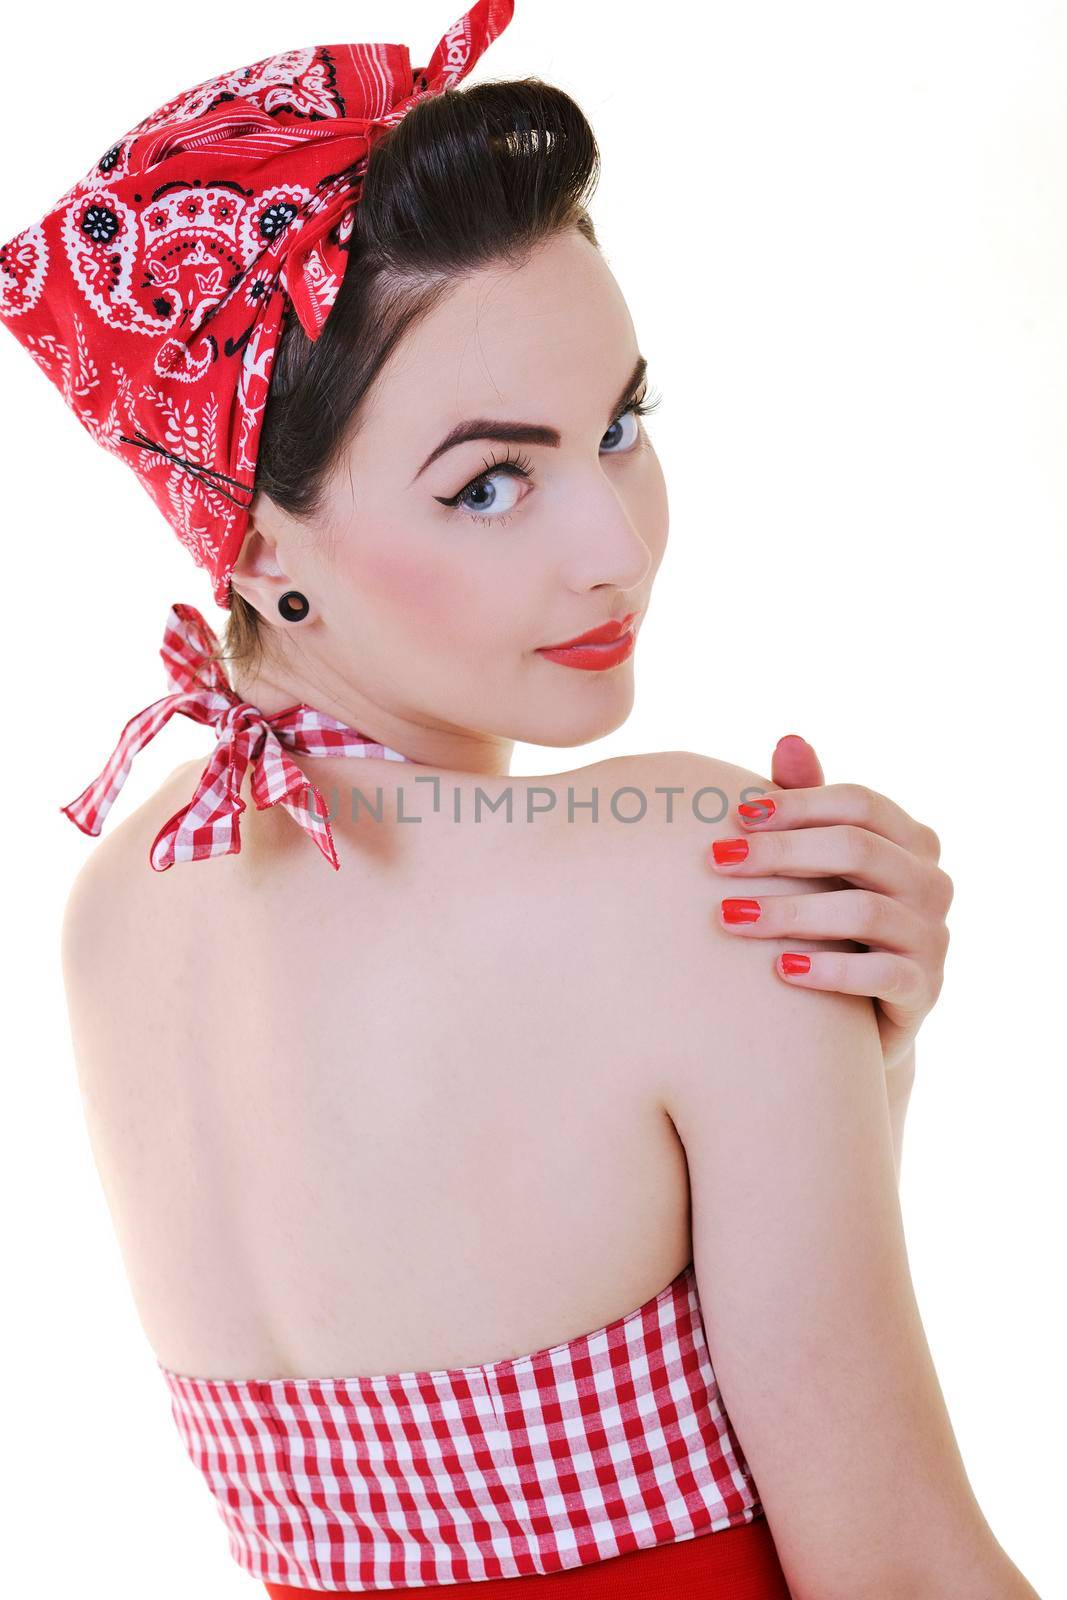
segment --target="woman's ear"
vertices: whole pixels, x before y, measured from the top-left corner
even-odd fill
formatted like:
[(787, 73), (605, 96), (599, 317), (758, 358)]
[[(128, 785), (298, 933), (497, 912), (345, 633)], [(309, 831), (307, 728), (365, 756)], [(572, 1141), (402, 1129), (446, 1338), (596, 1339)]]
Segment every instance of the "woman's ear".
[(232, 588), (264, 617), (276, 613), (279, 596), (296, 585), (280, 559), (278, 542), (282, 523), (287, 520), (285, 514), (262, 493), (257, 495), (251, 507), (248, 528), (231, 576)]

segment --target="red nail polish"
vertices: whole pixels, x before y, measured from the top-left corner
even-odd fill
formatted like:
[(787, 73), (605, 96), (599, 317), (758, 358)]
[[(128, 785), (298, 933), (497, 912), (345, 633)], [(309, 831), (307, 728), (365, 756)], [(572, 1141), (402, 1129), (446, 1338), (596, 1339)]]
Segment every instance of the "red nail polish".
[(759, 822), (767, 820), (776, 810), (774, 801), (768, 796), (764, 796), (753, 802), (740, 803), (736, 808), (740, 816), (748, 821)]
[(782, 971), (788, 974), (803, 974), (810, 971), (810, 958), (807, 954), (792, 952), (786, 952), (781, 955), (780, 959)]
[(756, 899), (728, 899), (722, 899), (721, 906), (723, 920), (729, 924), (752, 923), (760, 919), (761, 911), (760, 902)]
[(750, 851), (747, 840), (743, 838), (713, 840), (712, 851), (716, 865), (724, 865), (735, 864), (744, 860)]

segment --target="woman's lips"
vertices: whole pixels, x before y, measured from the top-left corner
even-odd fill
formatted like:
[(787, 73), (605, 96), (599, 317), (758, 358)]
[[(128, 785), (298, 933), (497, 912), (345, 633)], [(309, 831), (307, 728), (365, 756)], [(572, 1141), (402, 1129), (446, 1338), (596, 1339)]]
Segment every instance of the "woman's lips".
[[(599, 671), (606, 670), (619, 664), (631, 654), (635, 643), (635, 632), (629, 625), (618, 634), (618, 625), (608, 625), (608, 630), (616, 633), (616, 637), (605, 642), (587, 642), (562, 646), (542, 648), (535, 652), (556, 663), (584, 670)], [(607, 631), (603, 629), (594, 632)]]

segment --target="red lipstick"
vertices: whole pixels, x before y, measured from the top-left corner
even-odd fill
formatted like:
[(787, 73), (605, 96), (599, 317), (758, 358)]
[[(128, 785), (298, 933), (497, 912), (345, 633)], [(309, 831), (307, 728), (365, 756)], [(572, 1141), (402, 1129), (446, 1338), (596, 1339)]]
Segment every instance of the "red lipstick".
[(620, 619), (613, 619), (563, 644), (538, 649), (537, 653), (549, 660), (583, 670), (604, 670), (618, 665), (631, 654), (635, 643), (635, 634), (630, 626), (638, 613), (630, 613)]

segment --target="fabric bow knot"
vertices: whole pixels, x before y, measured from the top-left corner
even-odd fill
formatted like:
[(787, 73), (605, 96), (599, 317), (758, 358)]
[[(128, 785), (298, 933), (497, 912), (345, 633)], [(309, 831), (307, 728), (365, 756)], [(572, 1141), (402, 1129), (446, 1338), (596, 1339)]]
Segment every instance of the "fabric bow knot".
[(176, 713), (216, 728), (218, 739), (190, 800), (161, 827), (149, 850), (149, 862), (156, 871), (165, 871), (176, 862), (240, 852), (239, 814), (246, 808), (240, 794), (247, 768), (252, 765), (251, 792), (258, 810), (280, 804), (306, 832), (336, 871), (340, 867), (324, 797), (287, 754), (362, 756), (407, 761), (406, 756), (370, 739), (336, 719), (301, 702), (269, 716), (234, 694), (214, 654), (219, 648), (216, 637), (197, 608), (181, 603), (171, 606), (160, 651), (173, 692), (149, 705), (129, 720), (103, 770), (74, 801), (60, 808), (84, 833), (97, 836), (137, 754)]
[[(211, 158), (239, 171), (242, 162), (260, 169), (259, 183), (264, 186), (267, 163), (281, 159), (284, 170), (291, 169), (294, 150), (301, 146), (328, 144), (333, 177), (298, 209), (281, 203), (271, 227), (264, 230), (265, 242), (259, 256), (230, 281), (217, 300), (208, 304), (199, 327), (208, 324), (248, 270), (262, 272), (274, 261), (282, 272), (281, 282), (307, 335), (317, 340), (332, 308), (344, 269), (344, 249), (351, 230), (348, 221), (358, 200), (358, 185), (375, 132), (393, 128), (420, 96), (413, 94), (397, 103), (388, 114), (372, 117), (334, 117), (328, 121), (284, 124), (258, 105), (225, 103), (193, 124), (178, 122), (154, 129), (134, 141), (127, 156), (127, 174), (146, 174), (178, 155), (210, 148)], [(328, 236), (339, 223), (341, 227), (335, 243)], [(199, 328), (191, 327), (184, 336), (186, 343)]]

